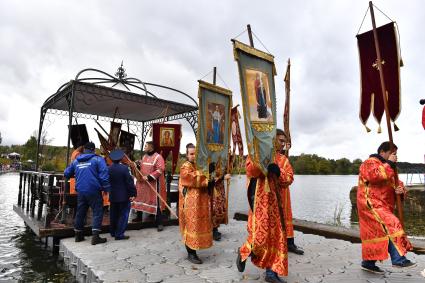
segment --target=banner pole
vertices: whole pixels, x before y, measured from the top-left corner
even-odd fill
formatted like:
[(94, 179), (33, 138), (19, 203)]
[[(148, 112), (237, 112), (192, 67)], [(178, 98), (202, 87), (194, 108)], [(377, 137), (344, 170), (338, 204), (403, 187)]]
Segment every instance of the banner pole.
[(252, 32), (250, 24), (248, 24), (247, 27), (248, 34), (250, 43), (251, 48), (252, 47), (254, 47), (253, 36), (252, 37)]
[[(284, 130), (287, 136), (287, 138), (286, 142), (290, 144), (291, 144), (291, 139), (289, 123), (290, 105), (290, 65), (291, 67), (290, 59), (288, 59), (286, 73), (284, 78), (285, 86), (285, 95), (286, 93), (284, 108), (283, 120)], [(285, 151), (285, 155), (289, 158), (289, 149), (288, 147)]]
[[(388, 103), (388, 99), (386, 94), (386, 90), (384, 76), (382, 68), (382, 60), (380, 50), (378, 34), (376, 27), (375, 17), (374, 12), (373, 5), (372, 1), (369, 1), (369, 6), (371, 14), (375, 47), (377, 58), (377, 65), (379, 73), (381, 89), (384, 105), (388, 133), (390, 144), (390, 148), (392, 152), (394, 149), (394, 145), (392, 133)], [(403, 228), (404, 226), (403, 208), (400, 195), (396, 193), (396, 200), (399, 219)], [(398, 178), (397, 169), (395, 169), (395, 186), (398, 187)]]

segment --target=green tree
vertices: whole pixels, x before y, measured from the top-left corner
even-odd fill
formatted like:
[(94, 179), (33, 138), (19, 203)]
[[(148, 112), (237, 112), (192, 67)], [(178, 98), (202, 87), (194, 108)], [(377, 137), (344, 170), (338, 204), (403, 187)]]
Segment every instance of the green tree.
[(312, 175), (317, 174), (317, 162), (316, 160), (312, 158), (312, 155), (306, 154), (301, 154), (296, 160), (294, 163), (294, 167), (295, 173), (300, 174), (308, 174)]
[(359, 168), (362, 163), (362, 160), (360, 159), (357, 159), (353, 160), (351, 168), (351, 174), (358, 175), (359, 173)]
[(351, 173), (351, 161), (346, 158), (342, 158), (337, 160), (336, 161), (336, 174), (346, 175)]
[(2, 136), (0, 131), (0, 145), (2, 142)]
[(31, 136), (24, 145), (23, 148), (23, 154), (25, 159), (30, 159), (34, 160), (36, 159), (37, 149), (37, 140), (35, 136)]
[(333, 173), (332, 167), (330, 162), (324, 158), (317, 163), (317, 168), (318, 174), (325, 175), (327, 175)]

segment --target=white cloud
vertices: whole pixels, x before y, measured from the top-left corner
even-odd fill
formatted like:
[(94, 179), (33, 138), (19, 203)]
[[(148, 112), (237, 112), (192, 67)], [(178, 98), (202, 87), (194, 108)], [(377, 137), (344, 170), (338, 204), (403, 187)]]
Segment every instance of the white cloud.
[[(122, 59), (129, 75), (147, 81), (171, 86), (197, 97), (197, 80), (217, 65), (219, 74), (234, 93), (234, 104), (240, 103), (240, 93), (237, 69), (233, 57), (230, 39), (245, 29), (247, 23), (251, 24), (254, 32), (275, 56), (278, 73), (276, 84), (278, 95), (278, 116), (282, 115), (284, 91), (282, 78), (286, 67), (287, 58), (292, 57), (292, 90), (291, 121), (293, 141), (293, 153), (315, 153), (332, 158), (347, 157), (351, 159), (359, 157), (363, 159), (387, 138), (387, 134), (376, 135), (377, 124), (371, 120), (368, 125), (375, 130), (367, 135), (358, 118), (359, 88), (358, 58), (355, 36), (369, 1), (270, 1), (260, 4), (249, 1), (102, 1), (38, 1), (0, 2), (0, 77), (0, 129), (4, 143), (24, 143), (38, 126), (39, 113), (42, 102), (62, 84), (72, 79), (80, 69), (92, 67), (114, 73)], [(425, 35), (417, 31), (425, 22), (422, 14), (425, 4), (421, 1), (409, 1), (409, 5), (393, 0), (374, 3), (399, 23), (403, 58), (406, 65), (401, 72), (403, 109), (397, 123), (401, 131), (395, 134), (395, 141), (399, 148), (399, 160), (423, 162), (424, 133), (420, 123), (422, 107), (417, 102), (422, 98), (425, 85), (421, 72), (425, 66), (422, 53), (425, 41)], [(54, 137), (54, 144), (65, 145), (66, 120), (56, 117), (49, 128), (50, 136)], [(183, 122), (184, 126), (183, 144), (195, 139), (187, 123)], [(376, 11), (378, 23), (388, 21)], [(367, 16), (364, 29), (370, 28), (370, 20)], [(248, 41), (244, 33), (239, 40)], [(263, 48), (257, 40), (256, 47)], [(278, 117), (278, 127), (283, 124)]]

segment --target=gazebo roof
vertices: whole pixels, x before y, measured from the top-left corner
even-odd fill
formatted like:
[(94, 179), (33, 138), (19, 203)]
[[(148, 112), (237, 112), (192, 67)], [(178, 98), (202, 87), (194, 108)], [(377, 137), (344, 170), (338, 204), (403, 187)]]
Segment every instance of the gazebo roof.
[(165, 116), (169, 118), (173, 117), (197, 110), (197, 105), (191, 105), (169, 100), (162, 99), (147, 95), (143, 95), (136, 93), (86, 82), (72, 80), (53, 95), (47, 99), (43, 105), (45, 109), (69, 111), (69, 96), (74, 89), (73, 112), (113, 118), (118, 108), (120, 119), (141, 122), (145, 122), (152, 121)]
[[(114, 76), (102, 71), (90, 68), (82, 70), (76, 75), (75, 79), (61, 86), (56, 93), (50, 96), (44, 103), (42, 107), (42, 112), (67, 112), (72, 111), (73, 115), (78, 114), (82, 114), (86, 117), (91, 118), (90, 116), (98, 117), (117, 118), (116, 114), (119, 113), (118, 118), (126, 121), (141, 122), (149, 124), (159, 119), (165, 119), (165, 121), (186, 118), (194, 119), (197, 113), (198, 107), (197, 102), (189, 95), (179, 90), (167, 86), (145, 82), (135, 78), (128, 78), (121, 63), (121, 65)], [(97, 74), (92, 77), (86, 77), (88, 72)], [(189, 104), (181, 103), (185, 100), (192, 102)], [(116, 87), (117, 85), (125, 89), (120, 89)], [(191, 123), (192, 127), (196, 126)]]

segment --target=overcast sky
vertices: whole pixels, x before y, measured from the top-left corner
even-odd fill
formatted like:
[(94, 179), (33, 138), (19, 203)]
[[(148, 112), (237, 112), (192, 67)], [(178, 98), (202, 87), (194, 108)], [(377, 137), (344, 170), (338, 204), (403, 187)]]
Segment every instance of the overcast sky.
[[(230, 87), (234, 94), (234, 104), (240, 103), (240, 92), (238, 74), (230, 40), (246, 29), (249, 22), (254, 32), (274, 56), (278, 74), (275, 78), (278, 108), (278, 126), (282, 127), (282, 111), (284, 103), (284, 89), (283, 78), (288, 57), (292, 61), (291, 128), (293, 143), (291, 154), (314, 153), (329, 158), (367, 158), (387, 136), (383, 119), (383, 134), (377, 134), (377, 124), (371, 116), (368, 125), (373, 132), (366, 132), (358, 117), (360, 88), (358, 54), (355, 36), (368, 6), (368, 1), (306, 1), (231, 1), (227, 0), (201, 1), (8, 1), (0, 0), (0, 129), (4, 144), (23, 144), (38, 127), (40, 106), (59, 86), (73, 78), (79, 70), (89, 67), (97, 68), (113, 74), (122, 60), (129, 76), (150, 82), (172, 86), (197, 98), (197, 81), (217, 66), (219, 74), (226, 84), (219, 79), (217, 84)], [(401, 130), (393, 135), (399, 149), (399, 161), (424, 162), (424, 131), (421, 124), (422, 106), (417, 102), (424, 97), (425, 35), (422, 30), (425, 25), (425, 1), (380, 1), (373, 2), (390, 17), (398, 22), (401, 36), (401, 51), (405, 66), (401, 70), (402, 108), (397, 124)], [(53, 145), (66, 145), (66, 129), (67, 119), (49, 114), (45, 124)], [(184, 143), (195, 140), (188, 124), (184, 122)], [(376, 10), (378, 26), (389, 21)], [(92, 131), (93, 123), (88, 121), (90, 137), (98, 143), (97, 138)], [(361, 31), (371, 28), (369, 14)], [(237, 39), (248, 43), (246, 32)], [(256, 40), (256, 47), (265, 50)], [(213, 80), (211, 75), (204, 80)]]

